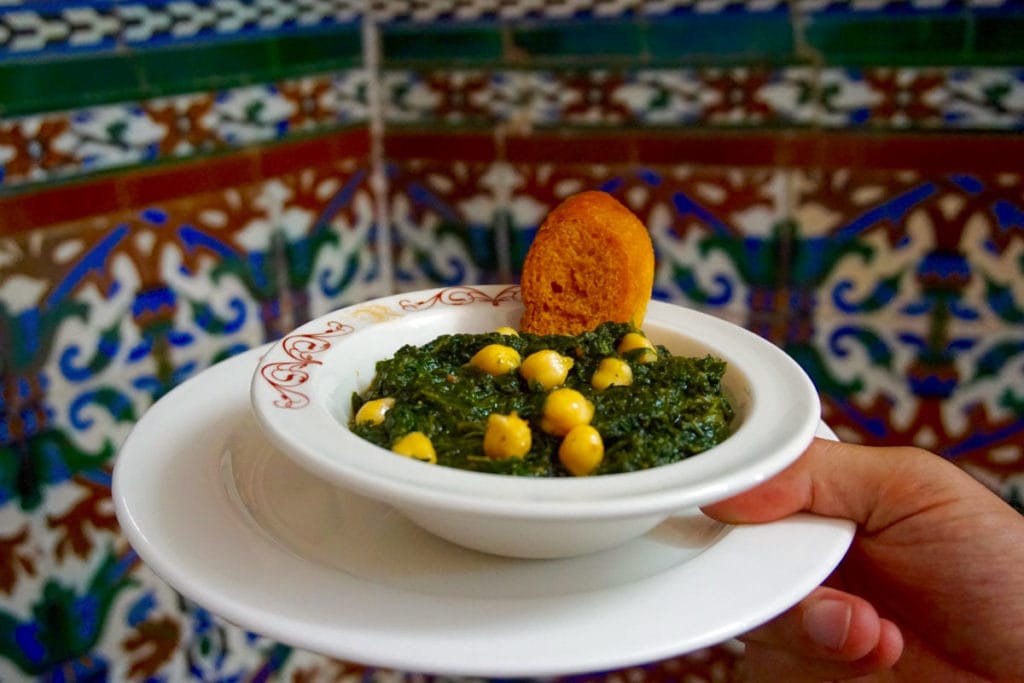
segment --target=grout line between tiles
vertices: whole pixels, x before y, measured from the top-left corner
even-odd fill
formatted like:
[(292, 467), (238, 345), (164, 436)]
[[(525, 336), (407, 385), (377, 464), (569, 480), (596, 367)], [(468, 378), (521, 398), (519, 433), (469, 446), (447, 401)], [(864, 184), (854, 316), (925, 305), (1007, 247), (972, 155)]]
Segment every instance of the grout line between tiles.
[(370, 147), (369, 155), (370, 169), (370, 186), (373, 197), (375, 218), (377, 222), (377, 249), (381, 280), (386, 284), (388, 294), (397, 290), (394, 274), (391, 226), (388, 205), (388, 182), (385, 165), (384, 146), (385, 126), (382, 85), (380, 30), (372, 12), (365, 12), (362, 22), (363, 59), (367, 80), (367, 98)]

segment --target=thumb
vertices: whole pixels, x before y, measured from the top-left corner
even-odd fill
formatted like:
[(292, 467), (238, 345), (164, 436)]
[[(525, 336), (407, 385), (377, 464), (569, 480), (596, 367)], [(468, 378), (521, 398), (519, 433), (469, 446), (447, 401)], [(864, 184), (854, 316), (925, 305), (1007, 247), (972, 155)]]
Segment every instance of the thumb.
[(964, 485), (969, 476), (942, 458), (916, 448), (884, 448), (863, 446), (816, 438), (800, 458), (776, 476), (748, 491), (702, 508), (706, 514), (721, 521), (732, 523), (752, 523), (772, 521), (799, 511), (852, 520), (867, 531), (877, 530), (948, 498), (951, 492)]

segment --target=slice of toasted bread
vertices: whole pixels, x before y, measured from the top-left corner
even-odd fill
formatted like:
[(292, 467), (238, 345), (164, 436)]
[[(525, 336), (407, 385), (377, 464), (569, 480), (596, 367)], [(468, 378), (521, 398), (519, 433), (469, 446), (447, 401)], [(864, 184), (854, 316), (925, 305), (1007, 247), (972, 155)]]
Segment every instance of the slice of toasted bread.
[(598, 191), (585, 191), (567, 198), (546, 217), (527, 253), (521, 277), (521, 292), (525, 308), (519, 325), (523, 331), (539, 334), (575, 334), (592, 329), (604, 322), (630, 322), (640, 328), (652, 292), (655, 260), (652, 243), (647, 229), (634, 213), (609, 194)]

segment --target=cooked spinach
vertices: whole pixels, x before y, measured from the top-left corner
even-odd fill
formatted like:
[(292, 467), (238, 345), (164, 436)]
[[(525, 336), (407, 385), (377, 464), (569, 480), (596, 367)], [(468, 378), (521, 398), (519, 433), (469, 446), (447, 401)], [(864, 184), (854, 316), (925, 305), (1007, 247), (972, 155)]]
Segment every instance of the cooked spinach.
[[(604, 459), (595, 474), (609, 474), (645, 469), (675, 462), (709, 449), (728, 437), (734, 411), (722, 392), (721, 381), (727, 364), (717, 357), (675, 357), (663, 346), (656, 347), (657, 358), (654, 362), (640, 363), (641, 350), (618, 354), (616, 344), (626, 333), (638, 331), (630, 324), (604, 323), (594, 330), (577, 336), (485, 333), (444, 335), (423, 346), (404, 345), (392, 358), (377, 362), (375, 378), (367, 391), (352, 395), (352, 415), (367, 401), (388, 396), (396, 400), (380, 425), (366, 423), (349, 425), (357, 435), (387, 449), (400, 437), (417, 429), (431, 438), (440, 465), (485, 472), (540, 477), (571, 476), (560, 463), (557, 453), (560, 439), (537, 428), (547, 390), (537, 385), (531, 386), (516, 372), (495, 377), (469, 364), (474, 354), (488, 344), (502, 344), (516, 349), (522, 358), (546, 348), (575, 359), (564, 386), (578, 390), (595, 405), (592, 425), (601, 433), (605, 447)], [(490, 459), (483, 454), (482, 441), (488, 416), (492, 413), (508, 414), (514, 411), (530, 422), (533, 434), (531, 451), (523, 458)], [(611, 356), (621, 358), (632, 366), (633, 384), (596, 391), (589, 382), (601, 359)]]

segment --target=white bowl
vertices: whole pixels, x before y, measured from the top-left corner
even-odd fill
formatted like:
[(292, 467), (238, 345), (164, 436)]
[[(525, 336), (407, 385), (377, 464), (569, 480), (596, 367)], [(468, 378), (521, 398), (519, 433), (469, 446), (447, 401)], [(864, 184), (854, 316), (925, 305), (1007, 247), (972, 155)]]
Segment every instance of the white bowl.
[(732, 434), (716, 447), (679, 462), (642, 471), (577, 478), (529, 478), (474, 472), (429, 464), (396, 455), (357, 436), (348, 429), (352, 392), (365, 390), (373, 378), (377, 361), (389, 357), (405, 344), (422, 345), (445, 333), (485, 333), (506, 325), (516, 327), (523, 309), (517, 285), (454, 287), (395, 295), (340, 309), (304, 324), (267, 350), (252, 378), (251, 398), (255, 416), (268, 436), (284, 453), (315, 474), (359, 494), (391, 504), (418, 525), (456, 544), (500, 555), (535, 558), (566, 557), (605, 549), (643, 534), (674, 513), (732, 496), (774, 475), (796, 459), (809, 444), (819, 423), (820, 405), (815, 387), (800, 367), (779, 348), (743, 328), (708, 315), (664, 302), (650, 301), (643, 329), (653, 342), (664, 345), (676, 355), (717, 355), (729, 363), (722, 385), (736, 412)]

